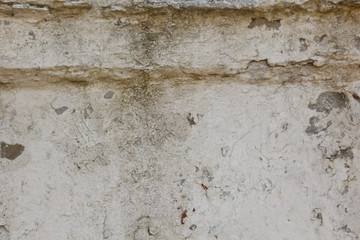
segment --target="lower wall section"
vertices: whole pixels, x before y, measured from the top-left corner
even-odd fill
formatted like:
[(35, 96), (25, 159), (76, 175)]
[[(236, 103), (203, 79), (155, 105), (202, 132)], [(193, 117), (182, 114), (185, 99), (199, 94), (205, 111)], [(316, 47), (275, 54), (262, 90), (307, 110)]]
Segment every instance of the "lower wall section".
[(70, 85), (48, 85), (41, 89), (25, 88), (0, 90), (1, 191), (0, 216), (0, 239), (50, 239), (54, 240), (73, 239), (225, 239), (229, 240), (248, 239), (358, 239), (360, 232), (360, 207), (358, 173), (359, 160), (360, 82), (353, 82), (343, 89), (310, 84), (248, 85), (220, 79), (216, 81), (183, 83), (146, 81), (123, 85), (116, 84)]

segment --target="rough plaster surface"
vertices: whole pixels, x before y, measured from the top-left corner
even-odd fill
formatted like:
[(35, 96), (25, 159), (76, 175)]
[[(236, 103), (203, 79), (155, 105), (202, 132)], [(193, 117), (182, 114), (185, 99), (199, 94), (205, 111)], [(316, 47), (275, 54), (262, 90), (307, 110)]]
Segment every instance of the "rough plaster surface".
[(230, 240), (283, 239), (358, 240), (360, 233), (360, 186), (358, 181), (360, 158), (360, 1), (302, 0), (160, 1), (58, 1), (32, 0), (16, 1), (0, 0), (0, 210), (0, 240), (127, 239), (221, 239)]

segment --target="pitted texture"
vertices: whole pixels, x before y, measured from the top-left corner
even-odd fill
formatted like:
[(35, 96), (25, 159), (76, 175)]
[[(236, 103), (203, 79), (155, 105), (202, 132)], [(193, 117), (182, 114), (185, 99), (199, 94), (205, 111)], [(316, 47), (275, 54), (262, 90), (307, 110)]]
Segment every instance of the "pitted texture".
[(359, 239), (360, 229), (359, 167), (360, 163), (360, 1), (337, 0), (285, 0), (175, 1), (55, 0), (0, 0), (0, 157), (0, 240), (129, 239), (144, 240), (149, 239), (238, 240), (272, 239), (329, 240)]

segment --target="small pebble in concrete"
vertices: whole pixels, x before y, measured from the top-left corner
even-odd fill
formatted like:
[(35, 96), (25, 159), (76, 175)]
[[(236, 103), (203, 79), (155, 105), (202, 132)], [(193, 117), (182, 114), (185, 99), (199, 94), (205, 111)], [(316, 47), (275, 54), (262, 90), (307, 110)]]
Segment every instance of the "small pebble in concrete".
[(114, 93), (113, 91), (108, 91), (104, 96), (105, 99), (111, 99), (113, 97)]
[(60, 115), (64, 113), (68, 108), (67, 106), (65, 106), (58, 108), (54, 109), (57, 115)]

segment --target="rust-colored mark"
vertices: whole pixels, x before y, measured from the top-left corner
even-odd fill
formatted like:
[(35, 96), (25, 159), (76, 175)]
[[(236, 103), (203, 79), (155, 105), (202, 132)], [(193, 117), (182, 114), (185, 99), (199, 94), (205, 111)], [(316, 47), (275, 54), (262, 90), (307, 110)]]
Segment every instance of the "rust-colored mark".
[(202, 184), (201, 185), (204, 190), (208, 190), (208, 187), (206, 185)]
[(192, 211), (193, 212), (195, 212), (196, 211), (194, 207)]
[(184, 220), (187, 216), (187, 210), (184, 210), (183, 214), (182, 212), (181, 220), (181, 224), (184, 224)]

